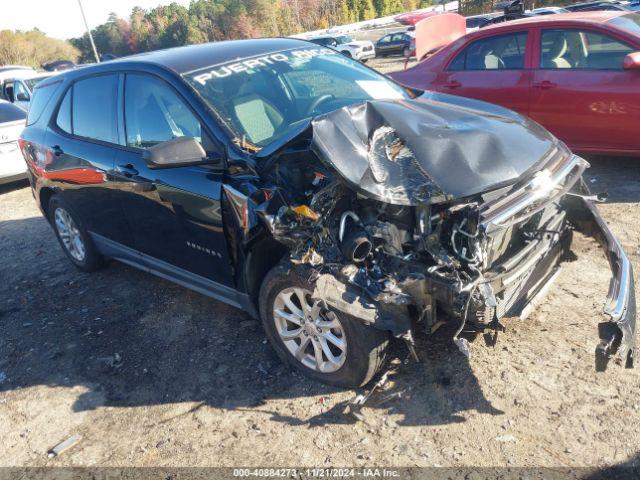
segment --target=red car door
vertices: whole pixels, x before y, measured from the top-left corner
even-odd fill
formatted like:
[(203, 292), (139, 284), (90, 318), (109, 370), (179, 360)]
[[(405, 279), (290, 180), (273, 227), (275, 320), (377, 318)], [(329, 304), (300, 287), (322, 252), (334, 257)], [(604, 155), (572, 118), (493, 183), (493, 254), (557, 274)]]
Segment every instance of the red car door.
[(430, 87), (440, 92), (454, 94), (494, 103), (526, 115), (528, 115), (531, 77), (530, 68), (530, 43), (527, 29), (478, 38), (465, 45), (442, 70)]
[(638, 49), (623, 40), (613, 37), (611, 33), (588, 27), (570, 28), (541, 29), (533, 34), (538, 38), (534, 61), (537, 67), (533, 71), (530, 116), (570, 146), (573, 150), (585, 152), (636, 153), (640, 152), (640, 137), (637, 132), (640, 116), (640, 102), (637, 97), (640, 86), (640, 72), (636, 70), (624, 70), (623, 65), (625, 56)]

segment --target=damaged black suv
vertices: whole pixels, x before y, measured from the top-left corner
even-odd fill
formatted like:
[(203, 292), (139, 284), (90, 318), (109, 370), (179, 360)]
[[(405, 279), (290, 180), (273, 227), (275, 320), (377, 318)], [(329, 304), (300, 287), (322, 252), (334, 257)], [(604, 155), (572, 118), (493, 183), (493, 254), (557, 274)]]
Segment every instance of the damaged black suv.
[(205, 44), (148, 53), (64, 73), (38, 84), (20, 145), (28, 166), (35, 199), (53, 228), (67, 256), (80, 270), (91, 271), (103, 266), (105, 257), (120, 260), (260, 316), (269, 339), (282, 359), (308, 375), (331, 384), (347, 386), (365, 385), (382, 365), (390, 335), (404, 339), (412, 349), (414, 328), (432, 331), (443, 321), (455, 323), (454, 341), (464, 353), (469, 349), (461, 331), (497, 328), (502, 318), (520, 315), (552, 279), (568, 251), (574, 229), (599, 239), (613, 273), (596, 351), (599, 369), (615, 354), (632, 365), (636, 316), (632, 268), (625, 254), (597, 212), (581, 176), (588, 164), (538, 125), (510, 111), (478, 101), (406, 89), (370, 69), (329, 49), (294, 39), (266, 39)]

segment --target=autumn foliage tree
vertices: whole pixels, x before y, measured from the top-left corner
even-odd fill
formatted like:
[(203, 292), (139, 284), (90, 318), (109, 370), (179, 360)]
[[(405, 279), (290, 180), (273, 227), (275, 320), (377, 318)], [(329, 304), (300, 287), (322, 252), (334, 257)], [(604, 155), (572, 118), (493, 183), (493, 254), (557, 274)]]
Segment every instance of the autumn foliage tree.
[[(120, 19), (113, 13), (106, 22), (92, 31), (97, 48), (100, 53), (110, 53), (118, 56), (181, 45), (231, 39), (252, 38), (262, 36), (283, 36), (386, 16), (417, 8), (432, 0), (192, 0), (188, 8), (175, 3), (146, 10), (137, 7), (133, 9), (128, 19)], [(71, 43), (81, 51), (83, 61), (92, 61), (92, 52), (88, 36), (72, 39)]]
[(34, 67), (38, 67), (51, 60), (66, 59), (76, 61), (81, 52), (67, 42), (48, 37), (41, 31), (35, 29), (27, 32), (4, 30), (0, 31), (0, 65), (13, 64), (20, 64)]

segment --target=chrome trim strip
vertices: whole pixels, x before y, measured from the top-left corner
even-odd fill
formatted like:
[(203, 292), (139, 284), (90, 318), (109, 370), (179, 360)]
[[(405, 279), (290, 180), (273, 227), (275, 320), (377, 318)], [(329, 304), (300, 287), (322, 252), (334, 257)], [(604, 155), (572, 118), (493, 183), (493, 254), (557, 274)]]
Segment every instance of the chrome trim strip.
[[(542, 170), (549, 172), (549, 179), (544, 189), (537, 185), (537, 177), (532, 178), (527, 184), (498, 201), (489, 203), (482, 207), (481, 216), (481, 225), (487, 232), (500, 228), (505, 228), (525, 220), (543, 209), (548, 205), (567, 193), (581, 177), (583, 172), (590, 165), (585, 160), (575, 155), (571, 155)], [(531, 210), (521, 214), (528, 206), (554, 191), (558, 190), (550, 198)], [(565, 181), (561, 189), (556, 189)]]

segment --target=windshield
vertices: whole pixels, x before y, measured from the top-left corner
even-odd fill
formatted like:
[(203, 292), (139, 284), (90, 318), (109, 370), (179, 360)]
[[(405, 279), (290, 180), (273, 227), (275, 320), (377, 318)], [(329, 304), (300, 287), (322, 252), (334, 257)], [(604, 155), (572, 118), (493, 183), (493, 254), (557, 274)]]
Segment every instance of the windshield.
[(0, 124), (4, 123), (13, 122), (26, 119), (26, 112), (20, 108), (11, 103), (5, 102), (0, 102)]
[(257, 151), (314, 117), (348, 105), (374, 99), (397, 99), (410, 98), (409, 93), (385, 77), (342, 55), (332, 49), (318, 47), (287, 50), (257, 57), (250, 57), (205, 68), (185, 75), (189, 83), (195, 88), (231, 131), (235, 142), (250, 150)]
[(611, 19), (608, 23), (626, 31), (630, 32), (635, 35), (640, 35), (640, 15), (636, 13), (632, 13), (624, 15), (615, 17)]
[(336, 38), (338, 44), (344, 44), (353, 42), (353, 39), (347, 36), (341, 36)]
[(33, 91), (36, 85), (47, 78), (50, 78), (50, 76), (43, 76), (24, 80), (22, 81), (26, 84), (30, 91)]

